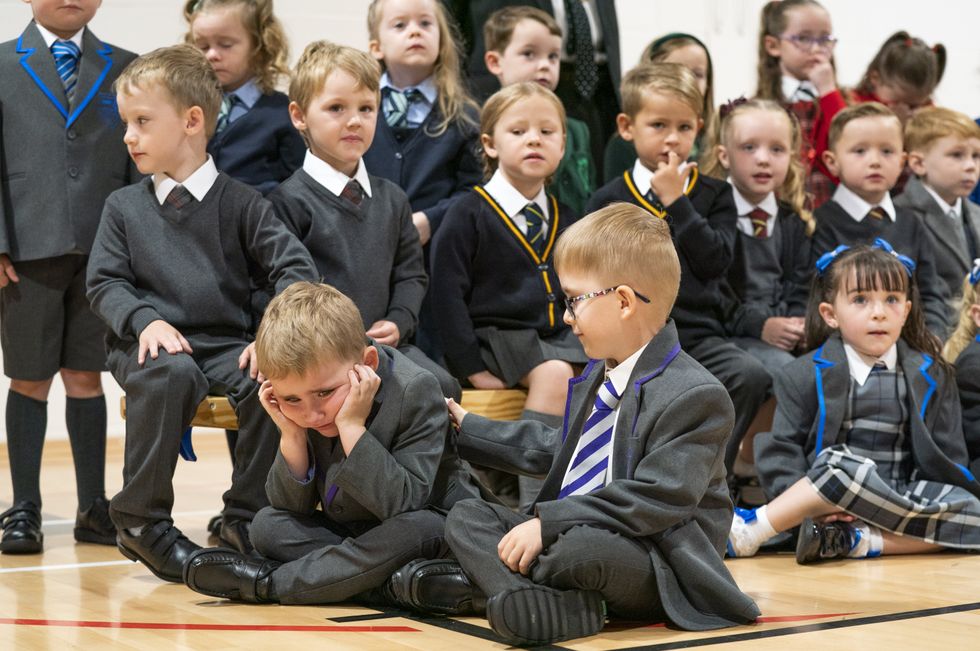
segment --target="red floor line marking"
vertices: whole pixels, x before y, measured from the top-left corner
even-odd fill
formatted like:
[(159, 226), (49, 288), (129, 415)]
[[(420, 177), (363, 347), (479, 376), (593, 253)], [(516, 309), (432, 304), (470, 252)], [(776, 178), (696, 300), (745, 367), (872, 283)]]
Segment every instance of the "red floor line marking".
[(19, 618), (0, 618), (0, 624), (32, 626), (127, 629), (176, 630), (243, 631), (310, 632), (419, 632), (419, 630), (408, 626), (388, 625), (353, 625), (349, 626), (333, 625), (243, 625), (137, 622), (123, 622), (101, 621), (33, 619)]

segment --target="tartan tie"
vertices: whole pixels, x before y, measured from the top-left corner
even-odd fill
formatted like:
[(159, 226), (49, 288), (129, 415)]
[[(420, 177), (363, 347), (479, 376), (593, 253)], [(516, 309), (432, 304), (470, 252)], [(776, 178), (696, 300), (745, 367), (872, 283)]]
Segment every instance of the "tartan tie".
[(572, 461), (564, 477), (558, 499), (573, 495), (583, 495), (605, 485), (608, 472), (609, 459), (612, 449), (612, 435), (615, 418), (614, 412), (620, 400), (620, 396), (616, 394), (612, 381), (607, 379), (597, 393), (592, 412), (585, 424), (583, 432), (576, 445)]
[(172, 205), (178, 210), (180, 210), (193, 200), (192, 194), (182, 185), (176, 185), (171, 191), (166, 198), (166, 202)]
[(423, 100), (425, 96), (417, 89), (409, 89), (405, 91), (400, 91), (389, 87), (386, 91), (383, 108), (387, 124), (393, 128), (405, 128), (409, 126), (408, 121), (408, 112), (410, 105)]
[(77, 72), (80, 55), (80, 49), (73, 41), (56, 40), (51, 47), (57, 71), (64, 87), (67, 100), (70, 105), (73, 99), (78, 76)]
[(537, 203), (531, 202), (526, 205), (521, 211), (526, 220), (527, 229), (526, 236), (528, 241), (537, 254), (540, 256), (544, 247), (544, 239), (542, 229), (544, 219), (544, 215)]
[(570, 35), (570, 52), (575, 55), (574, 86), (579, 95), (585, 99), (590, 99), (593, 95), (598, 83), (598, 67), (595, 61), (595, 49), (592, 38), (591, 29), (586, 11), (580, 0), (565, 0), (566, 16), (566, 21)]
[(351, 179), (345, 186), (340, 196), (356, 206), (360, 205), (363, 199), (364, 194), (361, 186), (356, 180)]
[(757, 238), (764, 239), (769, 236), (768, 229), (768, 224), (769, 214), (764, 210), (757, 207), (748, 213), (753, 229), (753, 236)]
[(884, 209), (879, 206), (874, 206), (868, 211), (867, 216), (879, 221), (884, 220), (887, 215)]

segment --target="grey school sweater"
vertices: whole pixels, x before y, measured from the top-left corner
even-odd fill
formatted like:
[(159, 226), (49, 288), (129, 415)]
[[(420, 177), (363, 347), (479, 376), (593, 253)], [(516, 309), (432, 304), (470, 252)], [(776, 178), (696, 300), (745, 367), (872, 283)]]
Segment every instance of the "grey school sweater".
[(113, 192), (106, 201), (87, 269), (87, 294), (94, 310), (120, 339), (134, 339), (154, 320), (162, 319), (186, 335), (197, 332), (241, 336), (251, 332), (249, 267), (256, 265), (265, 271), (278, 292), (297, 280), (317, 280), (318, 274), (307, 252), (274, 215), (270, 204), (256, 191), (221, 172), (202, 202), (193, 201), (179, 211), (166, 201), (161, 207), (154, 194), (151, 178)]
[(331, 284), (353, 300), (361, 313), (365, 328), (382, 319), (394, 322), (398, 327), (402, 341), (407, 341), (417, 327), (419, 312), (427, 284), (421, 244), (413, 223), (408, 198), (398, 186), (380, 177), (369, 176), (373, 196), (364, 196), (359, 207), (333, 194), (300, 168), (268, 196), (277, 215), (308, 249), (324, 282)]

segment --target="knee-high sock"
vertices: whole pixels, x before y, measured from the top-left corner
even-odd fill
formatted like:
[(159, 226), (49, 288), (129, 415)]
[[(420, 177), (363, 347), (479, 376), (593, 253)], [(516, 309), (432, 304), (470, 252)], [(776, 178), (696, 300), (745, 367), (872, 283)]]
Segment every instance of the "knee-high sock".
[[(519, 493), (520, 501), (519, 508), (522, 512), (529, 508), (533, 503), (539, 492), (545, 480), (521, 475), (519, 478)], [(556, 428), (561, 427), (563, 420), (562, 416), (548, 414), (526, 409), (521, 412), (521, 419), (534, 420), (541, 422), (550, 427)]]
[(33, 503), (40, 509), (41, 503), (39, 477), (47, 420), (47, 402), (36, 400), (14, 391), (9, 391), (6, 407), (7, 446), (14, 494), (14, 503), (29, 501)]
[(76, 398), (68, 397), (66, 403), (66, 421), (72, 452), (75, 471), (79, 510), (86, 510), (97, 497), (105, 497), (105, 483), (106, 429), (107, 425), (106, 404), (104, 395), (90, 398)]

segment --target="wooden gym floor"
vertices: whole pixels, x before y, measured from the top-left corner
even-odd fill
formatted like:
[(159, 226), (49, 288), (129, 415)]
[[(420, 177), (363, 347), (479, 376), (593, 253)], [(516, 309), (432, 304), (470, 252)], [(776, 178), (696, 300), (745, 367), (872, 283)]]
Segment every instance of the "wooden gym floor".
[[(114, 548), (75, 543), (72, 536), (75, 507), (73, 470), (67, 442), (55, 441), (46, 446), (43, 471), (45, 554), (36, 556), (0, 556), (0, 649), (167, 649), (306, 648), (438, 651), (503, 648), (482, 619), (417, 618), (398, 611), (382, 612), (354, 606), (296, 607), (244, 605), (206, 598), (180, 586), (159, 581), (141, 566), (125, 560)], [(612, 621), (600, 635), (550, 647), (579, 650), (727, 648), (738, 649), (833, 649), (838, 648), (943, 649), (980, 649), (980, 555), (939, 554), (930, 556), (881, 558), (873, 561), (842, 561), (807, 567), (797, 566), (790, 554), (729, 561), (729, 566), (740, 586), (758, 602), (764, 616), (757, 624), (704, 633), (691, 633), (655, 626)], [(196, 463), (179, 462), (176, 478), (175, 521), (192, 540), (205, 544), (207, 521), (220, 509), (220, 497), (231, 470), (222, 434), (212, 430), (198, 429), (195, 434)], [(110, 496), (121, 481), (122, 441), (109, 441), (108, 486)], [(9, 507), (11, 498), (6, 451), (0, 449), (0, 510)]]

